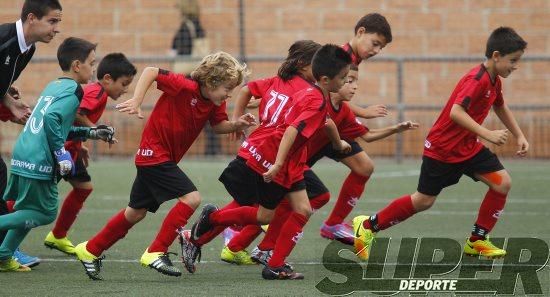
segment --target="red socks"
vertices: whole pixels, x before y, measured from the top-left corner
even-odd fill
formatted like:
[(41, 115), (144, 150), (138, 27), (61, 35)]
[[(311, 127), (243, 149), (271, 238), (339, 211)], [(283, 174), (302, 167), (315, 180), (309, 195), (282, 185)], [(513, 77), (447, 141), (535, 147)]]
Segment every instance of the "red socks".
[(74, 188), (67, 196), (64, 201), (54, 227), (52, 230), (54, 237), (60, 239), (66, 237), (68, 231), (73, 224), (86, 199), (91, 193), (93, 189), (84, 189)]
[(480, 206), (476, 223), (473, 231), (471, 240), (484, 239), (489, 232), (493, 229), (498, 219), (504, 208), (506, 202), (507, 194), (503, 194), (493, 190), (489, 189), (485, 196), (485, 197)]
[(416, 213), (412, 203), (412, 199), (410, 195), (405, 196), (401, 197), (394, 200), (388, 205), (377, 213), (376, 217), (371, 217), (371, 220), (366, 220), (364, 223), (364, 227), (372, 230), (376, 232), (388, 228), (393, 225), (395, 225), (405, 220), (410, 217)]
[(341, 224), (344, 220), (351, 212), (355, 206), (357, 201), (361, 196), (364, 191), (365, 185), (368, 180), (369, 180), (370, 176), (365, 177), (356, 173), (352, 171), (348, 176), (342, 185), (341, 190), (335, 205), (330, 215), (325, 222), (326, 225), (332, 226), (337, 224)]
[(275, 248), (275, 244), (281, 232), (281, 230), (292, 212), (292, 209), (288, 200), (284, 199), (280, 203), (277, 207), (274, 214), (273, 218), (269, 225), (268, 229), (262, 241), (258, 245), (259, 250), (272, 250)]
[(227, 246), (231, 251), (235, 252), (243, 250), (249, 246), (256, 238), (262, 231), (261, 226), (257, 225), (246, 225), (240, 232), (240, 233), (231, 239)]
[(307, 217), (301, 214), (295, 212), (292, 213), (287, 220), (284, 225), (277, 240), (272, 258), (269, 260), (268, 265), (271, 267), (280, 267), (284, 265), (286, 259), (291, 252), (294, 247), (303, 234), (302, 230), (308, 219)]
[(169, 247), (173, 242), (177, 236), (177, 229), (186, 225), (189, 218), (194, 212), (192, 208), (186, 204), (178, 200), (177, 202), (169, 212), (166, 216), (156, 237), (148, 249), (148, 252), (161, 252), (166, 253)]
[(87, 250), (94, 255), (99, 257), (105, 250), (109, 249), (112, 245), (125, 236), (130, 228), (132, 228), (133, 224), (127, 221), (124, 214), (125, 210), (123, 208), (121, 211), (111, 218), (103, 228), (93, 238), (89, 240), (86, 246)]
[(215, 226), (225, 226), (238, 225), (242, 226), (251, 225), (258, 225), (257, 216), (257, 208), (250, 206), (242, 206), (237, 208), (231, 209), (226, 209), (220, 210), (215, 212), (210, 215), (210, 222)]

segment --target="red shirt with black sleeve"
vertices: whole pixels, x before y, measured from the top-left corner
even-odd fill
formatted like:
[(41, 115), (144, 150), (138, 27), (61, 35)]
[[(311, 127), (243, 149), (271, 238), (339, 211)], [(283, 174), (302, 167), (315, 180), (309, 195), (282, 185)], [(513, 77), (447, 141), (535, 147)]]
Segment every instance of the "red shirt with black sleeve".
[(256, 98), (261, 98), (259, 109), (259, 127), (250, 134), (239, 150), (238, 155), (243, 158), (248, 158), (249, 153), (247, 152), (248, 148), (247, 144), (254, 139), (257, 143), (258, 139), (271, 136), (275, 129), (278, 125), (284, 123), (284, 118), (293, 99), (293, 95), (299, 91), (314, 85), (313, 83), (308, 81), (299, 75), (295, 75), (290, 79), (285, 81), (278, 76), (252, 81), (247, 84), (251, 94)]
[(470, 159), (475, 155), (483, 148), (483, 144), (479, 141), (478, 136), (452, 121), (450, 117), (450, 112), (453, 105), (457, 104), (461, 105), (472, 119), (481, 125), (487, 116), (492, 106), (502, 106), (504, 103), (502, 95), (502, 86), (500, 78), (497, 76), (493, 82), (483, 63), (470, 70), (458, 83), (441, 113), (429, 133), (425, 142), (424, 155), (431, 158), (444, 162), (451, 163), (457, 163)]
[(184, 76), (160, 69), (157, 79), (157, 88), (163, 92), (154, 107), (144, 128), (139, 148), (135, 158), (135, 164), (139, 166), (150, 166), (170, 161), (178, 163), (201, 132), (207, 121), (214, 126), (228, 119), (225, 101), (219, 107), (201, 95), (199, 83)]
[(352, 64), (356, 66), (360, 66), (359, 65), (362, 61), (362, 60), (359, 56), (354, 53), (350, 43), (347, 43), (343, 45), (342, 44), (342, 48), (351, 56), (352, 60)]
[[(84, 94), (79, 107), (78, 112), (79, 114), (87, 116), (92, 123), (96, 124), (102, 115), (105, 109), (108, 100), (108, 96), (101, 84), (98, 82), (96, 83), (89, 84), (84, 87)], [(82, 142), (79, 140), (70, 140), (65, 142), (65, 147), (70, 153), (74, 160), (77, 156), (82, 146)], [(82, 126), (75, 121), (74, 124), (76, 126)]]
[[(339, 132), (340, 138), (349, 142), (354, 141), (354, 139), (367, 133), (370, 130), (358, 120), (346, 102), (342, 102), (337, 110), (330, 102), (327, 107), (327, 111), (329, 116), (334, 122)], [(313, 135), (308, 143), (308, 158), (313, 156), (317, 153), (330, 142), (325, 129), (320, 129)]]
[(325, 126), (327, 116), (326, 105), (327, 99), (325, 99), (322, 92), (316, 85), (296, 93), (286, 116), (283, 124), (278, 125), (270, 137), (266, 137), (257, 141), (249, 138), (247, 165), (256, 172), (261, 174), (267, 171), (275, 161), (279, 146), (285, 132), (289, 126), (295, 127), (299, 132), (295, 140), (290, 149), (286, 159), (279, 172), (274, 178), (274, 182), (288, 189), (295, 183), (303, 179), (303, 173), (306, 168), (307, 154), (307, 143), (314, 133)]

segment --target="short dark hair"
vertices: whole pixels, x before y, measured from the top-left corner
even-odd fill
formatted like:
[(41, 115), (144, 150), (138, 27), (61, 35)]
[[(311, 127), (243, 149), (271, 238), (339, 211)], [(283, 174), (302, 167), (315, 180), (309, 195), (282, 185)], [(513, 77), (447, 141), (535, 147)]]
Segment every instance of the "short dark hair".
[(119, 78), (123, 76), (135, 76), (137, 72), (136, 67), (128, 60), (124, 54), (120, 53), (111, 53), (103, 57), (103, 58), (99, 64), (97, 70), (97, 77), (100, 81), (107, 74), (109, 74), (115, 82)]
[(331, 79), (335, 77), (342, 69), (351, 64), (352, 60), (350, 55), (343, 49), (339, 46), (332, 44), (326, 44), (319, 49), (315, 54), (312, 60), (312, 72), (316, 80), (319, 80), (322, 76), (326, 76)]
[(515, 52), (519, 50), (523, 50), (527, 47), (527, 43), (522, 37), (517, 34), (515, 30), (509, 27), (499, 27), (492, 32), (487, 41), (485, 54), (486, 58), (491, 58), (494, 51), (498, 51), (502, 56)]
[(57, 53), (57, 58), (60, 66), (63, 71), (69, 71), (73, 62), (73, 61), (77, 60), (81, 62), (85, 62), (91, 51), (95, 50), (97, 45), (83, 39), (74, 37), (69, 37), (64, 40), (59, 47)]
[(321, 46), (320, 44), (311, 40), (300, 40), (293, 43), (290, 47), (288, 51), (288, 55), (284, 61), (281, 65), (278, 70), (278, 76), (284, 80), (288, 80), (298, 73), (301, 68), (310, 65), (313, 57), (316, 52)]
[(360, 27), (364, 27), (367, 33), (376, 33), (382, 35), (386, 39), (386, 43), (391, 43), (392, 39), (391, 27), (388, 22), (384, 16), (378, 13), (371, 13), (364, 16), (357, 22), (354, 33), (356, 34)]
[(40, 20), (44, 15), (48, 14), (50, 10), (62, 10), (61, 3), (57, 0), (25, 0), (22, 10), (21, 15), (21, 21), (25, 22), (29, 13), (34, 14)]

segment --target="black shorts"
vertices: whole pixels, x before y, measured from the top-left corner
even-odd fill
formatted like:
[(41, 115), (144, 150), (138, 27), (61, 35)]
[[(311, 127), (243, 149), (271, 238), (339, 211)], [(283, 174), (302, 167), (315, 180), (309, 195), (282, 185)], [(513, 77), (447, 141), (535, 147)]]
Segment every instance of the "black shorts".
[(485, 147), (481, 151), (471, 158), (462, 162), (456, 163), (445, 163), (423, 155), (423, 160), (418, 184), (417, 191), (423, 194), (433, 196), (439, 195), (443, 188), (456, 184), (464, 174), (468, 176), (477, 182), (479, 180), (475, 177), (475, 173), (480, 174), (499, 171), (504, 169), (497, 156)]
[(326, 193), (330, 192), (329, 191), (322, 181), (319, 178), (311, 169), (304, 171), (304, 178), (306, 189), (307, 195), (309, 199), (312, 199), (322, 194)]
[(339, 162), (343, 159), (357, 154), (363, 151), (360, 145), (355, 141), (349, 143), (351, 146), (351, 151), (348, 153), (342, 153), (337, 151), (333, 148), (331, 143), (326, 145), (317, 153), (313, 156), (308, 159), (307, 164), (311, 168), (314, 164), (325, 156), (334, 160), (335, 161)]
[(160, 164), (151, 166), (136, 166), (137, 172), (130, 194), (130, 201), (128, 206), (135, 209), (140, 209), (145, 208), (150, 212), (154, 213), (163, 202), (181, 197), (191, 192), (198, 191), (193, 183), (181, 169), (177, 165), (174, 161)]
[(225, 187), (227, 191), (237, 203), (243, 206), (249, 206), (258, 204), (268, 209), (275, 209), (288, 192), (291, 192), (305, 189), (305, 182), (302, 180), (292, 185), (291, 189), (287, 189), (279, 184), (273, 182), (267, 183), (263, 181), (263, 176), (257, 173), (246, 165), (246, 161), (242, 158), (238, 157), (229, 163), (220, 176), (219, 180)]
[(89, 182), (91, 181), (91, 176), (88, 174), (86, 166), (84, 164), (83, 160), (80, 156), (80, 154), (78, 154), (74, 164), (75, 166), (75, 175), (70, 176), (70, 175), (63, 176), (63, 179), (67, 181)]

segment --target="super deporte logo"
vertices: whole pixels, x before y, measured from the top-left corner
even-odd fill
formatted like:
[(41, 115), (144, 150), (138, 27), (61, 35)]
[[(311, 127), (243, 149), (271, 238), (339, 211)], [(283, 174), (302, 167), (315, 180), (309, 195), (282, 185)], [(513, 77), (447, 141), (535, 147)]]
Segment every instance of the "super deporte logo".
[(505, 295), (550, 295), (550, 269), (548, 265), (549, 251), (548, 244), (543, 240), (535, 238), (490, 238), (498, 246), (504, 246), (508, 253), (503, 259), (490, 259), (470, 257), (463, 254), (462, 241), (448, 238), (403, 238), (399, 241), (388, 238), (377, 238), (371, 249), (368, 262), (361, 262), (355, 255), (353, 247), (334, 241), (327, 246), (323, 254), (322, 271), (318, 271), (320, 276), (316, 288), (322, 293), (332, 295), (344, 295), (367, 292), (379, 295), (392, 295), (403, 292), (412, 293), (442, 292), (462, 294)]

